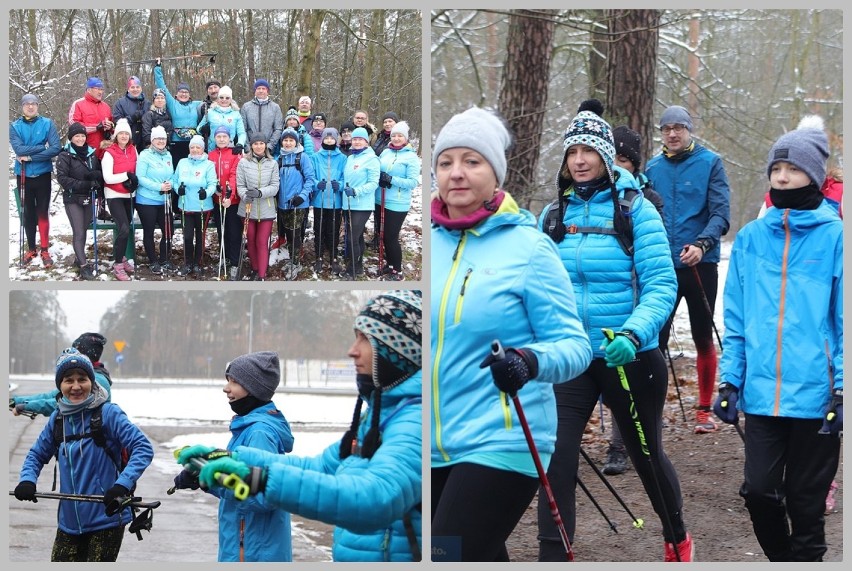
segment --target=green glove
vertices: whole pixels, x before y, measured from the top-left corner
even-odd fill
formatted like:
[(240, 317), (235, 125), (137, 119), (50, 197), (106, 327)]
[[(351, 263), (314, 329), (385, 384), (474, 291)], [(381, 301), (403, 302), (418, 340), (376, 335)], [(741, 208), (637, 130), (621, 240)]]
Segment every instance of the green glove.
[(635, 357), (637, 346), (626, 336), (617, 333), (615, 337), (611, 342), (606, 339), (599, 349), (605, 349), (605, 359), (608, 367), (615, 368), (631, 362)]
[(185, 447), (177, 451), (176, 452), (177, 463), (183, 465), (189, 464), (191, 458), (197, 458), (207, 460), (208, 456), (217, 449), (213, 446), (201, 445), (194, 445)]
[(236, 474), (241, 479), (245, 481), (251, 473), (250, 467), (241, 461), (225, 456), (208, 462), (201, 470), (199, 474), (199, 480), (202, 487), (211, 488), (214, 486), (221, 486), (221, 484), (215, 477), (216, 473), (220, 473), (226, 477), (231, 474)]

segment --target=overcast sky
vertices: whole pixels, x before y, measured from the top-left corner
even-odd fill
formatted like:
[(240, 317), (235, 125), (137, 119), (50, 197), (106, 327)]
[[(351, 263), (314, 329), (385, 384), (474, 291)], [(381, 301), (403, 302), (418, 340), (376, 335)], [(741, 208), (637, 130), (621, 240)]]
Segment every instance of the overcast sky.
[(100, 289), (84, 291), (57, 290), (57, 296), (67, 317), (67, 324), (65, 332), (69, 338), (76, 338), (80, 333), (88, 331), (98, 332), (100, 328), (100, 319), (107, 310), (118, 302), (128, 292), (124, 291)]

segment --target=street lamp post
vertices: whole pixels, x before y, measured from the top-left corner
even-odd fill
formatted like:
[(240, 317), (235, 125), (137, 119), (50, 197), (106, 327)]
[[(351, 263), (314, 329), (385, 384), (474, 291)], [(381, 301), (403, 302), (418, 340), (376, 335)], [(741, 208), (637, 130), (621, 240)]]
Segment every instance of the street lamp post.
[(254, 298), (262, 292), (253, 292), (250, 299), (249, 327), (248, 342), (248, 353), (252, 353), (253, 339), (253, 310)]

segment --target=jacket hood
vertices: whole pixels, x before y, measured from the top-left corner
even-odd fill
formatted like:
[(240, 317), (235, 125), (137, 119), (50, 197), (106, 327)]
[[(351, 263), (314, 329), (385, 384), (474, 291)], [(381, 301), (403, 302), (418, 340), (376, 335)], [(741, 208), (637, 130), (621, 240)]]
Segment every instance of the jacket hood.
[(784, 228), (784, 217), (786, 212), (790, 212), (786, 221), (794, 233), (804, 233), (809, 232), (818, 226), (834, 221), (840, 222), (841, 220), (836, 210), (824, 200), (817, 209), (809, 210), (798, 210), (773, 208), (767, 209), (764, 219), (773, 229), (783, 232)]
[(283, 415), (277, 408), (275, 403), (271, 402), (267, 404), (257, 408), (245, 415), (239, 416), (234, 416), (231, 421), (230, 428), (234, 435), (255, 424), (262, 424), (279, 436), (284, 445), (286, 452), (291, 452), (293, 448), (294, 440), (289, 424)]

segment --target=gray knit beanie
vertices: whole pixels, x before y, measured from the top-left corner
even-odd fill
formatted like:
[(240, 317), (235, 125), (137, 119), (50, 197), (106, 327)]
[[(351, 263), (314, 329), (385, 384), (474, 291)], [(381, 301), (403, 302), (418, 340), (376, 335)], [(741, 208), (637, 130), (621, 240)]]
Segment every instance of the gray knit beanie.
[(28, 93), (22, 97), (21, 102), (21, 106), (25, 105), (29, 103), (33, 103), (38, 104), (38, 98), (34, 94)]
[(665, 110), (661, 116), (659, 125), (661, 129), (664, 125), (675, 124), (680, 124), (685, 125), (687, 129), (691, 132), (693, 131), (693, 123), (688, 111), (684, 107), (676, 105), (672, 105)]
[(769, 176), (773, 164), (781, 161), (790, 163), (806, 173), (813, 183), (819, 186), (823, 183), (826, 177), (826, 163), (829, 156), (828, 140), (825, 132), (822, 117), (815, 115), (809, 115), (802, 119), (796, 129), (781, 136), (774, 144), (770, 150), (768, 157), (767, 176)]
[(230, 377), (244, 388), (249, 394), (262, 401), (271, 401), (280, 380), (280, 367), (278, 353), (270, 351), (261, 351), (239, 356), (226, 365), (225, 372), (226, 377)]
[(507, 163), (506, 152), (512, 143), (512, 137), (501, 119), (492, 113), (479, 108), (473, 107), (462, 113), (454, 115), (443, 127), (437, 137), (432, 156), (433, 172), (437, 172), (438, 157), (447, 149), (463, 147), (472, 149), (482, 155), (490, 164), (496, 175), (498, 186), (502, 187), (505, 180), (507, 169)]

